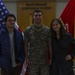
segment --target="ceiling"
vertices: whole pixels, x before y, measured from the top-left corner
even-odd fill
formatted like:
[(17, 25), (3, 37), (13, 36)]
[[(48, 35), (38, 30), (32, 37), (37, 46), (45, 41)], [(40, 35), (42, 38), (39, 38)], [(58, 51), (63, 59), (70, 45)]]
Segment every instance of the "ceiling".
[(11, 1), (9, 2), (16, 1), (52, 1), (50, 2), (54, 1), (61, 2), (66, 2), (70, 0), (3, 0), (3, 1), (7, 2), (5, 1)]

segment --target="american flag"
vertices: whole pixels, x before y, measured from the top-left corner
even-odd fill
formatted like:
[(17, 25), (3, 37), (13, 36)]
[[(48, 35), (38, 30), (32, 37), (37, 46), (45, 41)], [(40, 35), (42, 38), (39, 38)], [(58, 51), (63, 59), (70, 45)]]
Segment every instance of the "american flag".
[[(10, 13), (2, 1), (3, 0), (0, 0), (0, 30), (4, 25), (5, 27), (4, 19), (6, 15), (10, 14)], [(15, 28), (20, 30), (21, 31), (19, 28), (18, 24), (16, 22), (15, 24)]]
[(0, 30), (1, 28), (1, 27), (5, 25), (4, 22), (4, 20), (5, 16), (9, 14), (9, 12), (2, 1), (3, 0), (0, 0)]

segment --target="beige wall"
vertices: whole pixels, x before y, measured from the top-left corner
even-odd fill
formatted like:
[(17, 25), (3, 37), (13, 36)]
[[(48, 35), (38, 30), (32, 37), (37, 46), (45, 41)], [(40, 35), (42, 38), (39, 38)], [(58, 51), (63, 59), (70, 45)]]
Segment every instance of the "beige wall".
[[(5, 4), (7, 8), (10, 12), (11, 13), (15, 14), (16, 18), (17, 16), (17, 3), (13, 1), (14, 2), (6, 2), (5, 0), (4, 4)], [(68, 2), (56, 2), (56, 17), (59, 17), (65, 7), (67, 3)]]
[(18, 8), (17, 13), (18, 16), (16, 17), (19, 19), (17, 19), (19, 27), (20, 27), (22, 31), (24, 31), (26, 27), (27, 27), (32, 24), (32, 14), (34, 10), (38, 9), (42, 10), (43, 14), (43, 18), (42, 23), (43, 24), (49, 27), (50, 27), (50, 22), (51, 24), (52, 19), (56, 17), (56, 3), (54, 2), (18, 2), (17, 5)]

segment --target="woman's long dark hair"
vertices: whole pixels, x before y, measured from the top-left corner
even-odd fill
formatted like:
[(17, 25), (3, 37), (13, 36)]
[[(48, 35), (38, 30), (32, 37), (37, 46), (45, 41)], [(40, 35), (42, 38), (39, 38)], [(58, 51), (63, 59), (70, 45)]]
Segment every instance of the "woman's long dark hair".
[(52, 25), (55, 20), (60, 26), (60, 38), (64, 36), (62, 35), (66, 32), (62, 23), (60, 20), (60, 19), (55, 18), (51, 21), (50, 30), (51, 38), (55, 38), (57, 36), (56, 32), (52, 29)]

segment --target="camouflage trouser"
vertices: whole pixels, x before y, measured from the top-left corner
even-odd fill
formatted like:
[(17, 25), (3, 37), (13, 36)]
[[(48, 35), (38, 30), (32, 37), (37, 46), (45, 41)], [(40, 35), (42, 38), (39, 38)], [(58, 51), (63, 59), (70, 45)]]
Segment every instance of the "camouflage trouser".
[(49, 75), (49, 65), (39, 65), (41, 66), (37, 65), (31, 65), (30, 67), (29, 65), (28, 75)]

